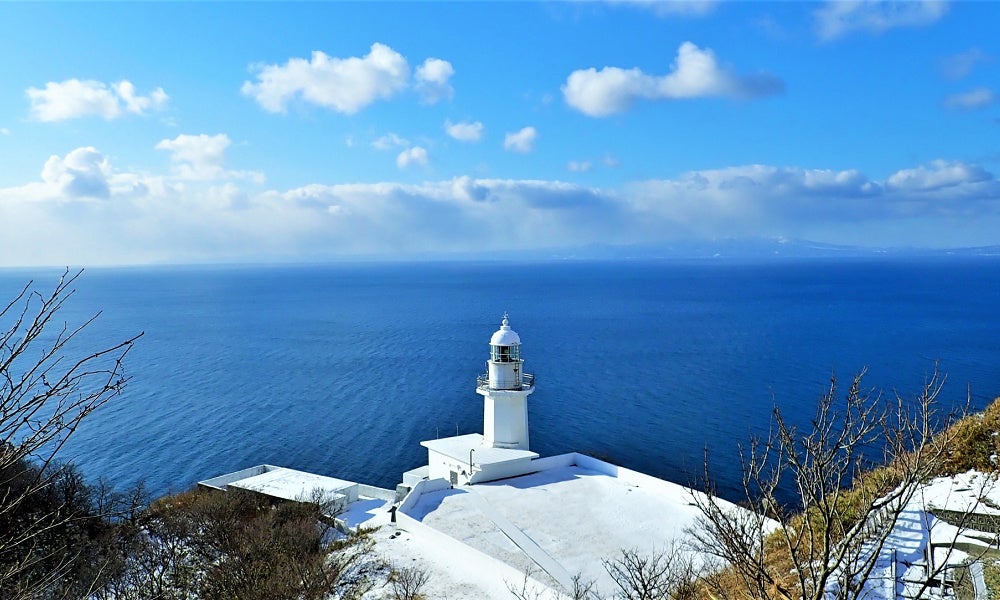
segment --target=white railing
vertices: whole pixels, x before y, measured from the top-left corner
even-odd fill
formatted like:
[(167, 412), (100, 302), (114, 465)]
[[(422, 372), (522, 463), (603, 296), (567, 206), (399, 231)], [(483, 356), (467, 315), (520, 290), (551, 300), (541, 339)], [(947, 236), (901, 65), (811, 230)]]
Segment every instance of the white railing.
[[(521, 385), (515, 388), (496, 388), (501, 390), (506, 389), (522, 390), (534, 386), (534, 374), (524, 373), (521, 376)], [(489, 377), (488, 373), (486, 374), (480, 374), (477, 378), (477, 389), (492, 389), (490, 386)]]

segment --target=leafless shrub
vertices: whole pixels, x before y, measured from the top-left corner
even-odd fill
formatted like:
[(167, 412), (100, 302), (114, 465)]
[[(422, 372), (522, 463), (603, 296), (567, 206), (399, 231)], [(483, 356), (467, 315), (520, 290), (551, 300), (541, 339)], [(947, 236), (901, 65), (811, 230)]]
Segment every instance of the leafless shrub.
[(393, 600), (420, 600), (424, 597), (420, 594), (422, 590), (430, 580), (430, 575), (426, 570), (416, 567), (404, 567), (400, 568), (394, 568), (390, 574), (388, 580), (390, 590)]
[(700, 589), (698, 585), (701, 571), (691, 554), (683, 549), (679, 543), (672, 543), (665, 549), (647, 554), (634, 549), (624, 549), (616, 559), (603, 561), (604, 568), (619, 588), (616, 597), (625, 600), (686, 600), (699, 598)]
[[(943, 380), (936, 371), (913, 401), (897, 396), (890, 402), (862, 389), (863, 371), (852, 380), (843, 403), (839, 402), (836, 379), (820, 400), (810, 427), (802, 431), (787, 422), (777, 408), (774, 412), (774, 427), (767, 439), (754, 439), (742, 457), (744, 501), (753, 511), (733, 510), (715, 499), (715, 489), (707, 482), (704, 495), (693, 496), (703, 516), (692, 534), (698, 548), (721, 559), (731, 567), (730, 576), (739, 583), (732, 597), (764, 599), (777, 598), (823, 600), (831, 590), (844, 600), (859, 598), (899, 517), (925, 481), (942, 470), (949, 445), (947, 426), (954, 416), (940, 417), (937, 402)], [(779, 484), (791, 480), (797, 493), (794, 506), (782, 507), (778, 501)], [(881, 462), (868, 460), (866, 453), (879, 446), (882, 450)], [(939, 426), (946, 432), (934, 437)]]

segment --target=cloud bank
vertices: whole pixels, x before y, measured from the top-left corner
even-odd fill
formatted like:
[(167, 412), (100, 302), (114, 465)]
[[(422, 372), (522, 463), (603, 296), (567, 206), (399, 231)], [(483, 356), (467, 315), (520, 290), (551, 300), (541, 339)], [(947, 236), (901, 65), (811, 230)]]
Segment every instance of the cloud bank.
[(591, 117), (605, 117), (628, 110), (638, 100), (672, 100), (713, 97), (757, 98), (784, 92), (784, 83), (770, 74), (739, 75), (720, 65), (711, 49), (702, 49), (691, 42), (684, 42), (680, 46), (670, 72), (661, 76), (650, 75), (637, 68), (625, 69), (617, 67), (592, 68), (573, 71), (561, 88), (566, 104)]
[[(460, 177), (417, 184), (390, 183), (314, 184), (283, 190), (261, 188), (262, 179), (226, 169), (227, 135), (179, 135), (156, 145), (170, 156), (171, 171), (160, 174), (120, 171), (95, 147), (82, 147), (46, 160), (36, 181), (0, 190), (0, 220), (8, 226), (0, 244), (3, 265), (320, 260), (366, 256), (392, 258), (439, 253), (456, 254), (609, 244), (662, 243), (680, 239), (777, 236), (871, 245), (909, 244), (927, 247), (1000, 243), (1000, 180), (981, 165), (943, 159), (899, 170), (878, 181), (858, 171), (751, 165), (691, 171), (672, 178), (637, 181), (615, 189), (602, 189), (554, 180), (527, 180)], [(415, 146), (402, 152), (397, 160), (401, 168), (427, 164), (426, 150)]]

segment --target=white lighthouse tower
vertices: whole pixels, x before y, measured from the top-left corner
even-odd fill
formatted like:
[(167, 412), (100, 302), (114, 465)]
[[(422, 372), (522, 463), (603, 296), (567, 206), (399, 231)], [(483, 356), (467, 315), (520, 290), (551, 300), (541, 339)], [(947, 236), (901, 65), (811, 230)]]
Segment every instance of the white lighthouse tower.
[(484, 445), (495, 448), (505, 448), (529, 450), (529, 439), (527, 397), (534, 391), (533, 376), (523, 372), (523, 361), (520, 351), (520, 339), (517, 333), (511, 329), (508, 318), (505, 313), (500, 329), (493, 334), (490, 341), (490, 358), (487, 362), (487, 373), (478, 378), (476, 392), (484, 397)]
[(472, 433), (420, 442), (428, 451), (428, 465), (404, 473), (404, 484), (412, 486), (422, 479), (442, 479), (456, 485), (484, 482), (525, 474), (534, 471), (533, 461), (539, 455), (529, 449), (527, 398), (534, 390), (534, 377), (523, 372), (519, 335), (512, 330), (505, 313), (500, 328), (490, 338), (490, 357), (486, 364), (487, 372), (477, 378), (477, 391), (484, 399), (484, 434)]

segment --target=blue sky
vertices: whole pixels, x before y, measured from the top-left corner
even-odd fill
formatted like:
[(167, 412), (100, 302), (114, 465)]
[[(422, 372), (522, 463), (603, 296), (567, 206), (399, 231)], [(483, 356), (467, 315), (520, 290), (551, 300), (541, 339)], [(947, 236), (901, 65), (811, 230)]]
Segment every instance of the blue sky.
[(772, 237), (869, 246), (955, 247), (1000, 244), (1000, 4), (984, 2), (620, 2), (545, 3), (1, 3), (0, 13), (0, 265), (312, 261), (359, 257), (414, 258), (609, 244), (659, 244), (682, 240)]

